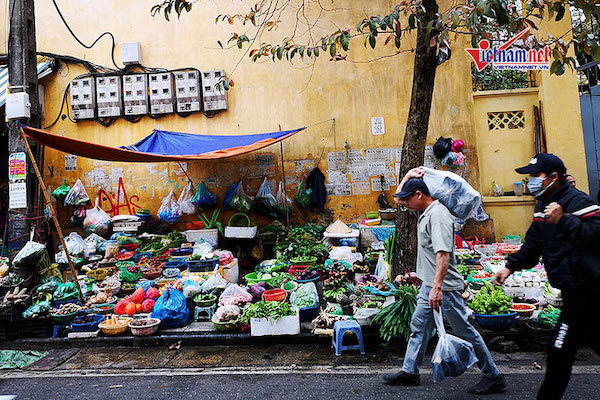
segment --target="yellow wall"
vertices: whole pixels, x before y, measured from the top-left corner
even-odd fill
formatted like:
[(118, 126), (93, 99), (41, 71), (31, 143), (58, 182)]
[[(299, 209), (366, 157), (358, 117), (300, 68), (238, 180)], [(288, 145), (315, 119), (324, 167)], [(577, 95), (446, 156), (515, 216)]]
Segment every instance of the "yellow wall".
[[(233, 2), (196, 2), (192, 12), (170, 22), (161, 17), (151, 18), (149, 10), (156, 0), (75, 2), (60, 0), (59, 5), (72, 28), (84, 42), (90, 43), (102, 32), (111, 31), (116, 37), (115, 58), (120, 66), (121, 43), (139, 41), (142, 47), (142, 61), (145, 66), (168, 68), (194, 67), (201, 70), (224, 69), (236, 84), (228, 93), (229, 110), (210, 120), (198, 113), (185, 118), (171, 115), (159, 120), (145, 118), (135, 124), (120, 119), (108, 129), (89, 121), (74, 124), (67, 119), (58, 121), (51, 130), (62, 135), (113, 146), (133, 144), (155, 129), (211, 134), (232, 134), (255, 133), (309, 126), (307, 130), (284, 142), (285, 166), (290, 197), (295, 193), (297, 182), (309, 172), (321, 155), (320, 168), (326, 174), (328, 152), (344, 150), (345, 141), (351, 150), (401, 147), (409, 107), (412, 76), (413, 53), (409, 52), (371, 62), (366, 61), (393, 53), (391, 45), (373, 50), (363, 48), (361, 38), (353, 43), (346, 62), (330, 62), (324, 55), (314, 64), (296, 58), (293, 63), (264, 61), (253, 63), (237, 49), (221, 50), (216, 40), (224, 41), (239, 27), (214, 23), (214, 16), (228, 12), (239, 12), (241, 4)], [(441, 136), (465, 140), (468, 166), (459, 170), (475, 187), (485, 189), (492, 174), (500, 181), (511, 181), (516, 157), (480, 171), (478, 156), (478, 135), (487, 134), (478, 129), (477, 104), (471, 93), (470, 59), (462, 49), (471, 42), (461, 36), (452, 44), (453, 58), (438, 68), (429, 129), (428, 145)], [(177, 164), (159, 163), (150, 165), (127, 163), (111, 163), (78, 158), (77, 171), (65, 171), (64, 154), (48, 149), (44, 171), (48, 184), (54, 188), (61, 184), (64, 176), (71, 185), (80, 176), (93, 199), (101, 188), (116, 197), (121, 176), (128, 196), (138, 205), (156, 212), (162, 197), (172, 189), (178, 193), (187, 180)], [(282, 177), (279, 146), (273, 146), (263, 151), (225, 161), (199, 161), (187, 163), (189, 174), (196, 182), (211, 178), (210, 189), (221, 195), (234, 180), (243, 178), (250, 194), (254, 194), (264, 176), (280, 181)], [(80, 57), (110, 67), (110, 40), (104, 38), (92, 49), (84, 49), (69, 35), (50, 2), (36, 2), (38, 50)], [(375, 0), (354, 6), (340, 0), (333, 3), (347, 10), (326, 14), (312, 33), (316, 37), (334, 31), (336, 26), (353, 28), (365, 15), (380, 14), (392, 9), (394, 4), (384, 0)], [(340, 217), (349, 223), (359, 221), (366, 211), (376, 209), (377, 191), (365, 195), (329, 196), (327, 219)], [(64, 90), (72, 79), (85, 71), (80, 65), (62, 64), (59, 72), (44, 79), (46, 124), (54, 120), (59, 111)], [(552, 90), (543, 92), (545, 101), (557, 90), (571, 86), (576, 89), (574, 76), (555, 78)], [(386, 133), (382, 136), (372, 136), (370, 130), (371, 117), (384, 117)], [(580, 126), (578, 103), (572, 104), (573, 113), (562, 117), (561, 125)], [(284, 24), (262, 40), (269, 41), (289, 35), (291, 26)], [(560, 155), (570, 159), (584, 152), (581, 140)], [(549, 115), (565, 107), (548, 100), (546, 125), (555, 122)], [(315, 219), (314, 213), (296, 208), (294, 218)], [(405, 35), (403, 50), (409, 50), (414, 42), (414, 34)], [(579, 162), (573, 169), (582, 175), (576, 179), (586, 179)], [(503, 100), (510, 109), (514, 98), (508, 97)], [(559, 141), (549, 137), (549, 145), (554, 146)], [(513, 226), (512, 214), (503, 216)], [(281, 21), (288, 21), (294, 16), (284, 15)], [(305, 42), (305, 36), (296, 38), (298, 43)], [(557, 129), (551, 128), (547, 135), (554, 135)], [(318, 123), (334, 118), (335, 122)], [(265, 160), (270, 154), (273, 161)]]

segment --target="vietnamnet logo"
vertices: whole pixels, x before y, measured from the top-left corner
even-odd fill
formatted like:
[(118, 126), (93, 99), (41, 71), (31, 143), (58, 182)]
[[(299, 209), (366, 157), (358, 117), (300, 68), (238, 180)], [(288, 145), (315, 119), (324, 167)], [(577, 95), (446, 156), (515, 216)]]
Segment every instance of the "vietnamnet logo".
[(484, 39), (479, 42), (479, 49), (470, 48), (465, 50), (472, 57), (479, 72), (487, 66), (491, 64), (494, 69), (501, 70), (549, 70), (551, 51), (549, 46), (539, 49), (532, 49), (528, 50), (520, 48), (510, 48), (515, 42), (525, 36), (530, 28), (526, 28), (508, 41), (498, 47), (494, 46), (490, 47), (490, 42)]

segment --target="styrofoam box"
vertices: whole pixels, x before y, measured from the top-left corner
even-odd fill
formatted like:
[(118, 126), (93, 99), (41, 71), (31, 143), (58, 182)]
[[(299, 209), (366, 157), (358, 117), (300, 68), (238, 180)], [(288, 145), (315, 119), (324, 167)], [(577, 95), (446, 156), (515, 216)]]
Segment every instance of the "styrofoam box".
[(210, 244), (214, 247), (218, 247), (218, 229), (203, 229), (199, 230), (188, 230), (183, 232), (186, 237), (187, 241), (192, 242), (198, 242), (203, 240)]
[(228, 238), (252, 238), (256, 237), (257, 231), (257, 226), (251, 227), (241, 227), (225, 226), (224, 236)]
[(296, 308), (296, 315), (283, 317), (277, 320), (273, 320), (272, 318), (250, 318), (251, 336), (267, 336), (290, 335), (295, 335), (300, 333), (300, 325), (299, 312)]

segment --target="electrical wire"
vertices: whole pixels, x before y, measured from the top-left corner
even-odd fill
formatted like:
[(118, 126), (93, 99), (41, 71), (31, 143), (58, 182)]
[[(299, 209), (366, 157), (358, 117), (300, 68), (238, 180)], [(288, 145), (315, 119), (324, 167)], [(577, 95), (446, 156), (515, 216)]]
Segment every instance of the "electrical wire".
[(66, 86), (64, 93), (63, 98), (60, 109), (56, 118), (51, 124), (43, 128), (44, 129), (48, 129), (55, 125), (61, 117), (64, 105), (65, 105), (67, 94), (69, 90), (69, 85)]
[(62, 13), (59, 8), (55, 0), (52, 0), (56, 10), (68, 31), (75, 39), (79, 44), (88, 49), (91, 49), (103, 36), (108, 35), (111, 37), (112, 42), (111, 55), (112, 61), (114, 66), (119, 70), (122, 69), (116, 64), (114, 56), (115, 40), (114, 35), (108, 31), (103, 33), (89, 46), (85, 44), (77, 37), (68, 24)]

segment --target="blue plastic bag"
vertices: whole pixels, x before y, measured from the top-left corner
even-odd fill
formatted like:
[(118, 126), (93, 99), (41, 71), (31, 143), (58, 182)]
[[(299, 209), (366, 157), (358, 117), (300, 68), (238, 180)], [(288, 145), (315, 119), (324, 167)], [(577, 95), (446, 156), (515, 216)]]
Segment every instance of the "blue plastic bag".
[(186, 299), (182, 293), (173, 288), (168, 288), (163, 295), (159, 297), (154, 306), (152, 313), (152, 318), (157, 318), (161, 320), (161, 325), (168, 328), (176, 328), (185, 326), (188, 322), (190, 312), (187, 306)]
[(207, 189), (203, 181), (199, 186), (196, 192), (191, 201), (199, 208), (205, 210), (213, 208), (217, 205), (217, 196), (213, 194)]
[(241, 181), (238, 181), (238, 182), (231, 185), (227, 190), (224, 196), (223, 203), (223, 208), (226, 212), (227, 211), (231, 210), (230, 203), (238, 187), (241, 183)]

